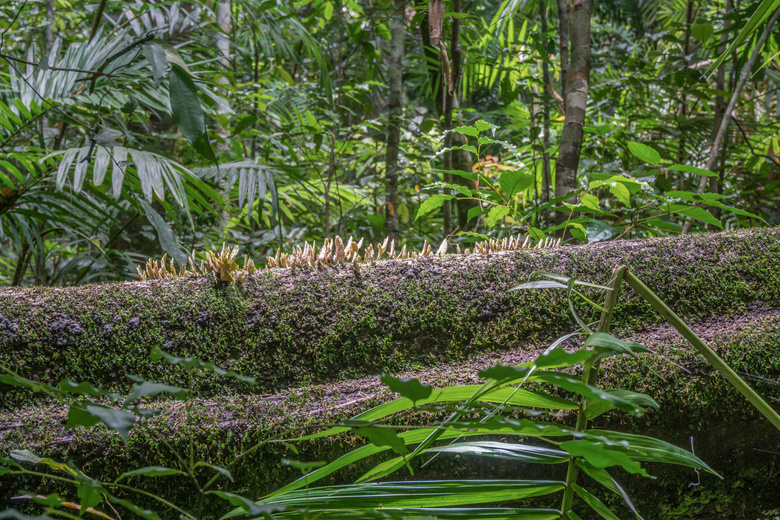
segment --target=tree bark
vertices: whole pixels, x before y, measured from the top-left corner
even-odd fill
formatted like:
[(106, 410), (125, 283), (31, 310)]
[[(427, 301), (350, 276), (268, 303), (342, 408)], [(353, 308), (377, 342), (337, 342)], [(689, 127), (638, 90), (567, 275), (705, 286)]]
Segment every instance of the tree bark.
[[(577, 170), (583, 141), (588, 95), (591, 61), (590, 23), (593, 4), (591, 0), (574, 0), (571, 15), (571, 40), (573, 48), (566, 89), (565, 104), (565, 118), (556, 165), (556, 197), (564, 197), (577, 188)], [(556, 223), (561, 224), (569, 218), (569, 213), (565, 211), (556, 211)], [(568, 201), (574, 203), (570, 198)]]
[(568, 88), (569, 66), (569, 0), (557, 0), (559, 25), (558, 29), (559, 37), (561, 75), (561, 95), (563, 99), (563, 109), (565, 114), (566, 101)]
[[(550, 100), (553, 96), (549, 93), (550, 85), (550, 77), (547, 52), (548, 42), (547, 36), (548, 28), (548, 17), (546, 2), (540, 6), (541, 16), (541, 30), (542, 36), (541, 40), (545, 55), (542, 62), (543, 80), (543, 87), (542, 91), (544, 94), (542, 98), (543, 105), (542, 116), (542, 156), (543, 160), (542, 175), (541, 204), (545, 204), (549, 201), (551, 176), (550, 165)], [(549, 227), (549, 209), (544, 209), (541, 215), (541, 224), (542, 229)]]
[(399, 233), (398, 206), (399, 202), (398, 193), (400, 135), (400, 128), (403, 112), (403, 82), (402, 78), (405, 37), (404, 11), (406, 4), (406, 0), (395, 0), (390, 29), (391, 33), (390, 56), (388, 67), (389, 85), (388, 116), (386, 162), (386, 172), (387, 186), (386, 190), (385, 223), (386, 230), (391, 239), (398, 245)]

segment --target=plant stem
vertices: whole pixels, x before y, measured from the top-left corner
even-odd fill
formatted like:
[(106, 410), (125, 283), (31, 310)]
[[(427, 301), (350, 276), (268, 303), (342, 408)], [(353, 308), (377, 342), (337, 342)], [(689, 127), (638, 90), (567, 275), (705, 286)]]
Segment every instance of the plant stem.
[(684, 338), (696, 348), (706, 359), (714, 367), (741, 393), (747, 398), (749, 402), (771, 422), (780, 431), (780, 415), (765, 401), (709, 347), (694, 333), (692, 329), (679, 318), (662, 300), (631, 272), (627, 271), (625, 275), (627, 283), (636, 291), (670, 324), (681, 333)]
[[(611, 280), (609, 284), (610, 289), (606, 295), (604, 308), (596, 332), (608, 332), (624, 275), (628, 272), (626, 266), (617, 266), (613, 271)], [(561, 505), (561, 519), (568, 519), (567, 513), (571, 508), (574, 496), (574, 491), (572, 486), (576, 481), (578, 471), (574, 457), (570, 457), (568, 465), (564, 492)], [(595, 385), (600, 365), (597, 352), (584, 365), (583, 380), (590, 385)], [(588, 400), (583, 399), (580, 404), (575, 431), (584, 431), (587, 426), (587, 415), (583, 412)]]

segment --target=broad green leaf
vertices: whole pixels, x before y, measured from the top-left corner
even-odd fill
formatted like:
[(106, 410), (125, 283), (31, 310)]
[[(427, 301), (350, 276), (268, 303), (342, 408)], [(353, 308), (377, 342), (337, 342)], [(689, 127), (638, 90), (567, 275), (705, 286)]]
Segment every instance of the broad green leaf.
[[(454, 423), (452, 429), (442, 431), (437, 440), (442, 440), (479, 435), (510, 435), (539, 437), (544, 436), (572, 436), (573, 430), (562, 427), (556, 424), (524, 419), (497, 418), (481, 422), (464, 424)], [(379, 447), (373, 444), (368, 444), (352, 451), (338, 458), (322, 468), (316, 470), (273, 492), (268, 496), (274, 496), (296, 490), (309, 485), (349, 465), (373, 455), (387, 451), (389, 447)], [(420, 443), (433, 433), (441, 430), (437, 427), (428, 427), (411, 430), (398, 435), (408, 445)], [(515, 390), (510, 387), (506, 390)]]
[(62, 394), (69, 394), (88, 395), (92, 397), (96, 397), (109, 396), (113, 399), (118, 399), (122, 397), (117, 394), (108, 392), (94, 387), (91, 383), (83, 382), (78, 383), (65, 379), (60, 381), (57, 388)]
[(490, 129), (496, 129), (499, 127), (495, 125), (490, 123), (483, 120), (477, 120), (474, 124), (474, 125), (479, 132), (483, 132)]
[(177, 64), (173, 64), (169, 80), (170, 84), (170, 102), (174, 118), (181, 132), (193, 146), (206, 131), (205, 122), (200, 100), (197, 95), (198, 89), (188, 73)]
[(423, 452), (435, 452), (458, 455), (471, 455), (496, 458), (530, 463), (553, 464), (569, 461), (569, 456), (565, 451), (523, 444), (488, 441), (475, 441), (473, 442), (457, 443), (440, 447), (428, 448)]
[(589, 430), (582, 438), (591, 439), (598, 442), (607, 442), (614, 446), (623, 447), (628, 446), (630, 456), (634, 460), (642, 462), (654, 462), (676, 464), (706, 471), (714, 475), (719, 476), (715, 471), (693, 454), (686, 450), (656, 438), (633, 434), (602, 430)]
[(709, 170), (704, 169), (687, 165), (674, 164), (665, 168), (675, 171), (690, 173), (694, 173), (698, 175), (702, 175), (712, 177), (717, 175), (717, 174)]
[[(447, 403), (464, 401), (469, 399), (484, 386), (480, 385), (463, 385), (433, 390), (430, 397), (415, 402), (407, 398), (399, 399), (372, 409), (355, 416), (353, 420), (375, 421), (389, 416), (396, 413), (411, 409), (417, 406), (434, 403)], [(504, 387), (496, 387), (485, 392), (480, 395), (478, 402), (497, 403), (505, 403), (511, 406), (520, 406), (558, 410), (573, 410), (578, 408), (577, 404), (569, 400), (523, 389)], [(337, 434), (349, 430), (349, 427), (334, 427), (322, 432), (298, 438), (297, 440), (309, 440)]]
[(246, 115), (237, 123), (232, 132), (232, 136), (236, 136), (253, 124), (259, 119), (253, 115)]
[(577, 459), (575, 464), (589, 476), (597, 482), (622, 498), (626, 504), (636, 516), (638, 520), (643, 520), (639, 514), (633, 503), (628, 495), (619, 483), (612, 478), (610, 474), (604, 469), (595, 467), (589, 464), (583, 459)]
[(580, 498), (586, 503), (603, 518), (606, 520), (620, 520), (612, 511), (597, 498), (589, 492), (577, 484), (572, 482), (571, 486)]
[(627, 187), (622, 183), (617, 182), (610, 185), (609, 189), (612, 194), (625, 205), (629, 208), (631, 206), (630, 201), (630, 193)]
[(408, 462), (405, 456), (399, 456), (379, 463), (358, 478), (355, 482), (356, 483), (372, 482), (390, 475), (396, 471), (408, 465)]
[(186, 265), (188, 256), (183, 250), (178, 240), (170, 227), (145, 199), (137, 199), (149, 221), (155, 229), (158, 239), (163, 250), (167, 253), (181, 265)]
[(3, 374), (0, 374), (0, 383), (6, 384), (12, 386), (25, 387), (36, 392), (55, 394), (58, 394), (58, 389), (49, 384), (31, 380), (18, 375), (14, 373), (7, 373)]
[(117, 483), (125, 478), (136, 476), (155, 477), (178, 475), (186, 475), (186, 473), (182, 471), (170, 468), (158, 466), (149, 466), (126, 472), (120, 475), (113, 483)]
[(619, 233), (619, 230), (607, 222), (595, 219), (591, 219), (588, 223), (587, 230), (588, 243), (594, 243), (607, 240)]
[(710, 24), (695, 24), (691, 26), (690, 31), (691, 36), (703, 43), (707, 43), (707, 42), (713, 34), (714, 30), (713, 26)]
[(653, 165), (658, 165), (661, 160), (660, 154), (653, 148), (644, 144), (636, 142), (628, 142), (628, 148), (631, 153), (644, 162)]
[(457, 133), (467, 135), (474, 137), (479, 137), (479, 131), (477, 128), (470, 126), (461, 126), (453, 129), (450, 131)]
[(396, 378), (387, 374), (382, 374), (381, 378), (381, 382), (394, 392), (398, 393), (414, 402), (419, 400), (426, 399), (430, 396), (434, 388), (430, 385), (420, 383), (418, 379), (414, 378)]
[(581, 203), (585, 206), (591, 209), (595, 210), (599, 210), (599, 199), (595, 196), (591, 194), (587, 193), (581, 193)]
[(434, 210), (439, 208), (443, 205), (446, 200), (450, 200), (456, 197), (452, 195), (435, 194), (431, 196), (422, 203), (419, 208), (415, 220), (419, 219), (420, 217), (429, 213)]
[(9, 454), (12, 460), (23, 462), (28, 462), (34, 464), (42, 464), (56, 471), (59, 471), (72, 476), (79, 476), (80, 472), (64, 463), (58, 462), (50, 458), (45, 458), (39, 457), (30, 451), (25, 449), (26, 450), (11, 450)]
[(484, 220), (485, 225), (489, 228), (493, 227), (506, 216), (510, 213), (510, 208), (506, 206), (493, 206), (488, 212), (488, 213)]
[(540, 368), (553, 368), (573, 366), (578, 365), (583, 363), (593, 356), (594, 352), (585, 348), (579, 349), (573, 352), (569, 352), (561, 348), (554, 348), (539, 355), (532, 364)]
[[(659, 405), (653, 398), (645, 394), (634, 392), (627, 390), (618, 389), (614, 390), (606, 390), (604, 391), (611, 394), (621, 399), (632, 403), (639, 407), (649, 407), (658, 409)], [(589, 420), (593, 419), (614, 408), (612, 404), (606, 401), (586, 401), (584, 408), (584, 412)]]
[[(281, 461), (283, 465), (292, 467), (301, 471), (307, 473), (318, 468), (324, 467), (328, 463), (324, 461), (300, 461), (283, 458), (282, 457)], [(221, 468), (222, 470), (227, 471), (225, 468)]]
[(671, 213), (675, 213), (701, 221), (707, 224), (713, 225), (723, 230), (723, 224), (717, 219), (707, 210), (699, 206), (692, 206), (684, 204), (669, 204), (669, 209)]
[(583, 397), (597, 401), (605, 401), (622, 410), (635, 415), (641, 415), (643, 410), (634, 404), (624, 400), (601, 389), (587, 384), (579, 378), (560, 372), (534, 370), (527, 366), (518, 366), (514, 367), (498, 365), (487, 369), (483, 369), (479, 373), (480, 377), (492, 379), (506, 383), (522, 380), (543, 382), (559, 386), (565, 390), (582, 395)]
[(366, 427), (356, 428), (354, 430), (357, 435), (365, 437), (373, 444), (378, 447), (389, 446), (397, 455), (404, 455), (407, 453), (406, 446), (403, 440), (399, 438), (395, 431), (389, 428), (371, 426)]
[(157, 42), (152, 41), (142, 45), (141, 49), (144, 56), (152, 69), (153, 80), (158, 87), (160, 79), (166, 74), (169, 64), (165, 49)]
[(633, 460), (623, 451), (619, 451), (602, 443), (579, 440), (573, 440), (560, 443), (559, 447), (574, 457), (581, 457), (596, 468), (605, 468), (615, 466), (619, 466), (633, 474), (639, 474), (646, 477), (651, 477), (641, 466), (638, 462)]
[(649, 349), (635, 342), (625, 342), (607, 333), (601, 332), (597, 332), (588, 337), (585, 342), (585, 347), (595, 347), (601, 351), (606, 352), (611, 352), (615, 354), (627, 354), (638, 359), (637, 352), (650, 353)]
[(504, 170), (499, 178), (499, 184), (502, 190), (510, 197), (514, 194), (521, 192), (533, 185), (535, 178), (534, 174), (524, 173), (519, 170)]
[(127, 444), (127, 440), (130, 430), (137, 420), (136, 416), (123, 410), (119, 410), (95, 404), (87, 403), (78, 403), (70, 406), (66, 427), (67, 430), (77, 426), (91, 427), (98, 422), (102, 422), (112, 429), (118, 432), (124, 443)]
[(105, 490), (94, 482), (85, 482), (78, 486), (77, 495), (80, 501), (80, 504), (83, 509), (91, 508), (98, 505), (102, 502), (102, 494)]
[(449, 507), (517, 500), (530, 497), (545, 495), (559, 491), (564, 487), (562, 482), (539, 480), (496, 480), (457, 480), (386, 482), (304, 489), (270, 497), (267, 502), (294, 508), (301, 507), (312, 513), (321, 509), (352, 509), (426, 507)]

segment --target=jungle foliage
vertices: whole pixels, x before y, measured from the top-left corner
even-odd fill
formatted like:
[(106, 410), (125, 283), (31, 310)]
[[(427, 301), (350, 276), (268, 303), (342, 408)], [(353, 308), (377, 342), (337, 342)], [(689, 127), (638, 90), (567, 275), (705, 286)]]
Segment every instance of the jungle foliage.
[(526, 233), (538, 239), (557, 236), (574, 243), (778, 223), (780, 76), (776, 2), (700, 2), (692, 1), (570, 2), (362, 2), (357, 0), (172, 2), (49, 1), (3, 3), (0, 48), (0, 281), (10, 285), (68, 285), (133, 278), (146, 258), (165, 254), (183, 264), (192, 252), (211, 250), (226, 240), (263, 265), (265, 256), (307, 241), (352, 235), (377, 244), (387, 235), (412, 249), (450, 237), (451, 253), (456, 244)]

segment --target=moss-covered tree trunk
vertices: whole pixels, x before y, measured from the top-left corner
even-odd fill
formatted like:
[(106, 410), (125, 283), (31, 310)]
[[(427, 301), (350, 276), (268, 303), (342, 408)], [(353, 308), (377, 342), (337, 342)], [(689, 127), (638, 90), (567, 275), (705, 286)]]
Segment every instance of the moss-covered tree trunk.
[[(127, 373), (171, 383), (175, 379), (165, 368), (148, 360), (150, 348), (158, 346), (175, 355), (195, 355), (260, 380), (258, 392), (272, 391), (300, 381), (324, 381), (399, 368), (412, 363), (430, 364), (461, 360), (487, 350), (517, 350), (570, 331), (575, 327), (562, 292), (549, 290), (508, 292), (515, 285), (530, 280), (533, 270), (552, 271), (604, 284), (615, 264), (626, 264), (683, 317), (726, 316), (757, 300), (775, 305), (780, 299), (780, 230), (771, 229), (740, 232), (477, 255), (430, 256), (411, 260), (379, 261), (356, 272), (350, 267), (260, 271), (237, 284), (219, 283), (209, 276), (64, 288), (1, 289), (0, 296), (0, 350), (2, 361), (25, 376), (56, 382), (63, 378), (88, 380), (112, 390), (128, 389), (130, 381), (117, 375)], [(627, 291), (618, 306), (615, 325), (618, 331), (659, 321), (647, 304)], [(213, 393), (237, 389), (205, 376), (194, 383), (197, 389)], [(0, 394), (0, 410), (28, 399), (11, 391)], [(588, 319), (587, 305), (579, 307)]]
[[(127, 390), (130, 382), (122, 373), (193, 387), (201, 397), (187, 404), (158, 402), (164, 413), (132, 434), (127, 449), (106, 429), (63, 430), (65, 408), (38, 400), (11, 387), (0, 386), (0, 450), (29, 449), (38, 454), (73, 460), (96, 477), (113, 479), (125, 470), (148, 465), (179, 466), (160, 439), (185, 451), (193, 438), (197, 456), (223, 466), (252, 444), (291, 428), (330, 423), (392, 398), (373, 375), (387, 368), (438, 386), (475, 382), (478, 369), (497, 363), (509, 365), (525, 361), (552, 338), (575, 329), (562, 294), (551, 290), (506, 292), (536, 270), (554, 271), (605, 284), (614, 264), (625, 264), (674, 308), (736, 371), (753, 376), (757, 390), (775, 404), (780, 397), (777, 385), (760, 382), (780, 379), (780, 230), (766, 229), (486, 255), (449, 256), (374, 263), (357, 273), (348, 267), (316, 270), (276, 270), (261, 272), (238, 284), (220, 284), (207, 277), (57, 289), (0, 289), (0, 361), (29, 377), (55, 383), (64, 378), (91, 382), (110, 390)], [(619, 300), (613, 331), (619, 336), (645, 344), (659, 355), (610, 363), (603, 372), (603, 386), (647, 392), (662, 408), (628, 424), (606, 415), (601, 425), (652, 434), (688, 448), (692, 437), (697, 455), (727, 476), (724, 481), (702, 476), (701, 486), (687, 486), (698, 478), (685, 470), (651, 467), (649, 472), (662, 478), (655, 482), (626, 478), (621, 480), (646, 518), (760, 518), (760, 512), (780, 508), (777, 474), (766, 451), (776, 452), (777, 433), (630, 289)], [(356, 440), (349, 437), (302, 445), (297, 455), (276, 444), (259, 451), (234, 471), (235, 483), (224, 488), (258, 497), (295, 478), (295, 471), (278, 463), (282, 456), (302, 460), (331, 460), (355, 446)], [(148, 352), (155, 344), (176, 355), (195, 355), (261, 380), (261, 386), (252, 389), (206, 376), (184, 376), (170, 366), (148, 361)], [(480, 461), (473, 465), (442, 458), (415, 474), (415, 478), (516, 477), (516, 468), (508, 463)], [(22, 490), (61, 491), (54, 482), (0, 477), (0, 503)], [(172, 500), (186, 502), (193, 492), (185, 481), (155, 481)], [(347, 482), (360, 475), (364, 467), (339, 472), (331, 482)], [(737, 480), (750, 492), (732, 492)], [(431, 420), (423, 414), (409, 420)]]

